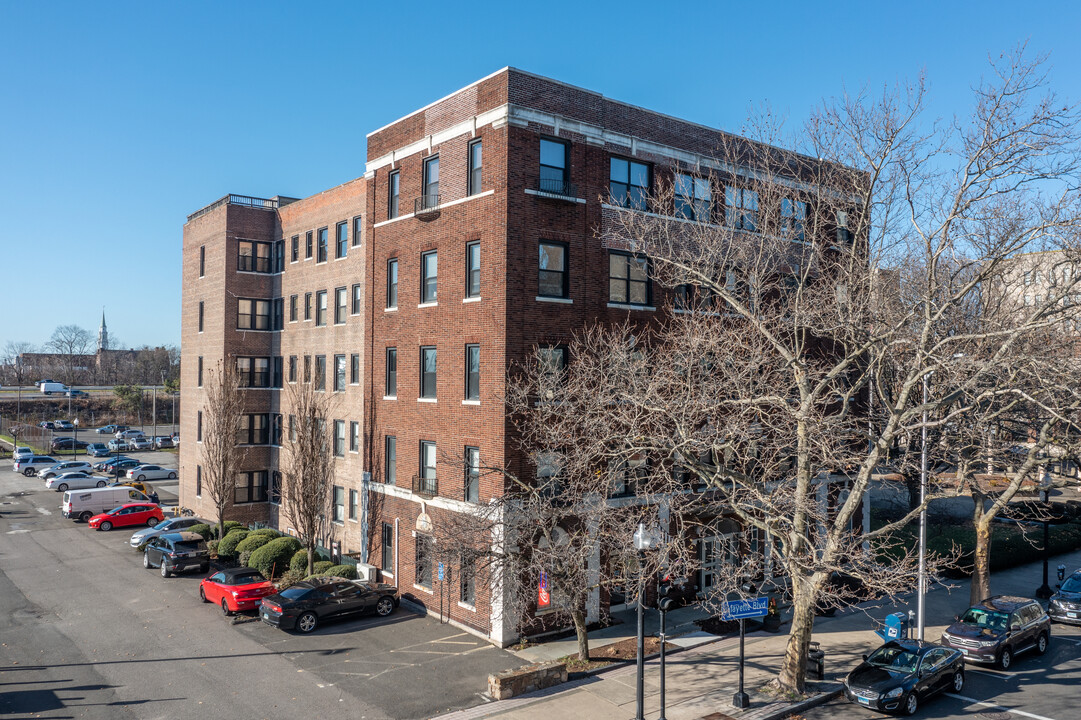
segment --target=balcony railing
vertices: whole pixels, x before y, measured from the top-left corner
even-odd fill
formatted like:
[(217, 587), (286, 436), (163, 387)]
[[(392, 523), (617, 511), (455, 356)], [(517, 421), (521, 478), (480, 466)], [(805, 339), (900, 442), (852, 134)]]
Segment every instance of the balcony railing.
[(192, 220), (208, 213), (226, 204), (235, 205), (257, 209), (272, 210), (276, 210), (279, 206), (279, 201), (275, 198), (269, 199), (259, 198), (248, 196), (229, 194), (191, 214), (187, 218), (188, 222)]
[(438, 485), (437, 478), (433, 477), (426, 477), (415, 474), (412, 478), (412, 491), (416, 494), (429, 497), (435, 497), (438, 493)]
[(414, 216), (422, 216), (436, 211), (440, 203), (440, 194), (428, 194), (417, 197), (414, 202)]
[(550, 196), (565, 199), (573, 200), (577, 198), (577, 189), (575, 185), (562, 179), (540, 177), (537, 183), (537, 192)]

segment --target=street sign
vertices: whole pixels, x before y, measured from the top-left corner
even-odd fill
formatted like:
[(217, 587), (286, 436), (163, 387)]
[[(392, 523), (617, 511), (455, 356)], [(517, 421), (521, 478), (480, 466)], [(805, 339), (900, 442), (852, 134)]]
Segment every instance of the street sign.
[(445, 575), (445, 567), (443, 561), (438, 564), (438, 580), (443, 582)]
[(768, 609), (768, 597), (760, 597), (746, 600), (738, 600), (728, 601), (723, 604), (722, 617), (723, 620), (732, 620), (763, 616), (767, 615)]
[(545, 572), (541, 572), (538, 584), (538, 600), (537, 605), (538, 609), (549, 607), (551, 600), (548, 588), (548, 577)]

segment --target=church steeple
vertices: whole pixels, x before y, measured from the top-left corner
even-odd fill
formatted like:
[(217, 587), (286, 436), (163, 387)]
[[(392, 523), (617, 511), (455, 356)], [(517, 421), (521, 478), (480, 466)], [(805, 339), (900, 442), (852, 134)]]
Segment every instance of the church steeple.
[(108, 349), (108, 333), (106, 325), (104, 309), (103, 307), (102, 321), (98, 331), (98, 350), (100, 351)]

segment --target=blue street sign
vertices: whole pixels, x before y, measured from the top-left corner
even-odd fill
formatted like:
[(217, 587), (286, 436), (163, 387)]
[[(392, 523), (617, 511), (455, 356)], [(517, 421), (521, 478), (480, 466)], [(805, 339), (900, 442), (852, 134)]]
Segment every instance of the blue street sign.
[(443, 582), (444, 578), (445, 572), (444, 562), (440, 562), (438, 565), (438, 580)]
[(723, 603), (722, 620), (732, 620), (763, 616), (767, 614), (768, 610), (768, 597), (760, 597), (747, 600), (734, 600)]

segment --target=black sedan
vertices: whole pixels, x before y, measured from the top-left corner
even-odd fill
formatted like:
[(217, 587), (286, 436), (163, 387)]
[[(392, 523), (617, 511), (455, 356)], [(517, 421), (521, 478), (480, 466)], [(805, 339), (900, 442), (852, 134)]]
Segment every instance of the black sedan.
[(899, 711), (912, 716), (920, 704), (934, 694), (944, 691), (960, 692), (964, 685), (964, 657), (959, 651), (924, 641), (914, 640), (900, 640), (886, 643), (864, 659), (844, 680), (844, 690), (847, 700), (878, 711)]
[(380, 616), (390, 615), (399, 603), (396, 588), (392, 585), (347, 579), (339, 577), (316, 577), (295, 584), (274, 595), (263, 598), (259, 610), (260, 618), (265, 622), (285, 630), (296, 630), (302, 633), (310, 633), (322, 622), (362, 613), (373, 612)]
[(55, 438), (51, 444), (51, 449), (54, 451), (72, 449), (87, 449), (88, 443), (81, 440), (77, 440), (71, 437), (62, 437), (60, 438)]

